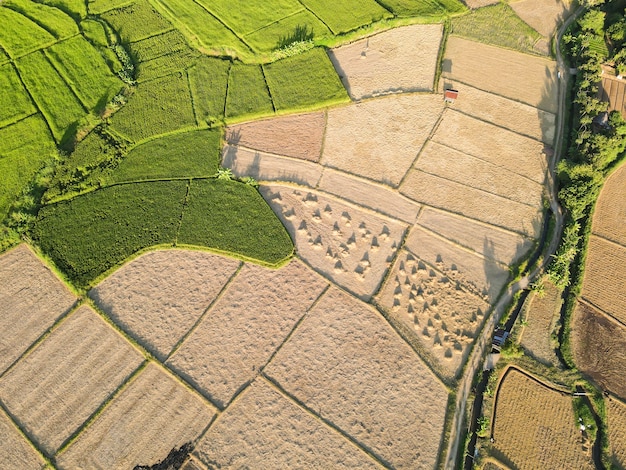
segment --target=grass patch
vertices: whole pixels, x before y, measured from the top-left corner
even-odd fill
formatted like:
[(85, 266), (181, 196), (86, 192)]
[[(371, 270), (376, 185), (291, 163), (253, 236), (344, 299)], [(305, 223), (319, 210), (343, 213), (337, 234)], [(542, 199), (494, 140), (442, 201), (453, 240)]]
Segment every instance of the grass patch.
[(31, 114), (37, 111), (36, 110), (21, 82), (14, 68), (11, 64), (0, 66), (0, 90), (3, 90), (0, 94), (0, 127), (4, 126)]
[(272, 63), (265, 66), (265, 72), (270, 91), (277, 111), (307, 108), (314, 106), (321, 106), (331, 103), (349, 101), (349, 97), (324, 49), (320, 48), (314, 48), (307, 52)]
[(133, 0), (87, 0), (86, 2), (89, 13), (93, 15), (97, 15), (128, 4), (133, 2)]
[(149, 4), (147, 0), (143, 0), (125, 7), (109, 11), (101, 15), (117, 32), (124, 43), (128, 43), (138, 41), (164, 32), (173, 29), (172, 25), (164, 18)]
[(382, 0), (380, 3), (395, 14), (402, 17), (417, 16), (438, 16), (448, 12), (453, 13), (458, 13), (466, 10), (466, 8), (460, 1), (456, 0)]
[(2, 5), (20, 13), (34, 22), (46, 30), (57, 39), (62, 39), (67, 38), (79, 33), (79, 29), (73, 18), (57, 8), (27, 0), (5, 0)]
[(225, 60), (210, 58), (204, 58), (197, 62), (195, 66), (188, 71), (190, 86), (192, 91), (194, 108), (198, 120), (212, 122), (224, 118), (225, 99), (227, 92), (229, 73), (231, 62)]
[(55, 7), (64, 12), (73, 18), (77, 21), (87, 16), (87, 6), (85, 0), (42, 0), (41, 3)]
[(534, 52), (534, 45), (542, 36), (520, 19), (511, 7), (504, 3), (497, 4), (473, 10), (469, 14), (453, 18), (451, 22), (451, 33), (481, 42), (509, 48), (525, 52)]
[(276, 216), (255, 188), (238, 182), (213, 179), (211, 180), (196, 180), (191, 183), (187, 206), (183, 216), (177, 242), (179, 244), (200, 245), (226, 252), (238, 254), (251, 259), (271, 264), (277, 264), (291, 255), (293, 251), (293, 245), (287, 232)]
[(214, 175), (217, 171), (220, 159), (221, 139), (221, 132), (214, 130), (201, 130), (172, 135), (150, 141), (134, 148), (120, 163), (110, 176), (110, 182), (118, 182), (185, 177), (205, 177)]
[(39, 213), (33, 233), (34, 239), (42, 249), (68, 277), (73, 282), (80, 287), (86, 287), (100, 275), (143, 248), (160, 244), (172, 244), (175, 239), (187, 186), (187, 181), (171, 181), (132, 184), (109, 187), (53, 205), (44, 207)]
[(123, 83), (118, 77), (114, 76), (101, 55), (85, 38), (80, 35), (58, 43), (48, 49), (48, 57), (65, 79), (73, 88), (76, 94), (87, 109), (98, 111), (103, 109), (108, 101), (121, 90)]
[(142, 83), (137, 87), (137, 91), (130, 97), (127, 104), (112, 116), (111, 121), (112, 127), (131, 140), (138, 142), (157, 135), (168, 133), (184, 128), (195, 127), (196, 124), (191, 101), (187, 77), (185, 73), (178, 73), (166, 77), (148, 82)]
[(256, 65), (233, 64), (230, 69), (226, 102), (226, 118), (240, 117), (245, 116), (249, 117), (272, 114), (273, 110), (272, 102), (261, 67)]
[(109, 44), (107, 33), (102, 23), (98, 21), (90, 19), (85, 20), (81, 21), (80, 26), (83, 34), (85, 38), (95, 45), (103, 48), (108, 46)]
[(41, 51), (39, 51), (23, 57), (17, 60), (17, 65), (25, 84), (50, 126), (57, 141), (63, 141), (65, 136), (75, 128), (79, 120), (85, 116), (85, 111), (68, 86)]
[(47, 31), (29, 19), (14, 10), (0, 6), (0, 44), (11, 57), (15, 58), (24, 55), (52, 44), (56, 41), (55, 37)]
[(353, 30), (370, 23), (387, 18), (391, 18), (393, 15), (374, 0), (343, 0), (339, 2), (335, 0), (302, 0), (303, 4), (317, 15), (330, 29), (335, 35)]

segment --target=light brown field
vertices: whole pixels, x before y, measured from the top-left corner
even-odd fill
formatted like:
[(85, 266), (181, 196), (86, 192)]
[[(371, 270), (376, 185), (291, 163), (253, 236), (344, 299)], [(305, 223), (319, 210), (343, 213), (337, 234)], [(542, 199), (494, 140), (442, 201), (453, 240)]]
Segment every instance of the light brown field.
[(509, 369), (498, 389), (495, 410), (495, 419), (493, 425), (494, 448), (503, 458), (498, 455), (499, 460), (510, 462), (510, 466), (520, 470), (546, 468), (591, 469), (595, 468), (592, 462), (590, 448), (584, 449), (583, 439), (577, 425), (573, 409), (571, 397), (548, 388), (515, 369)]
[(480, 89), (518, 101), (525, 103), (551, 113), (556, 113), (558, 109), (557, 101), (558, 93), (556, 65), (554, 61), (535, 56), (451, 36), (448, 38), (443, 66), (443, 76), (452, 80), (457, 80)]
[(42, 458), (20, 433), (7, 415), (0, 408), (0, 468), (14, 470), (26, 470), (43, 469), (46, 464)]
[(354, 203), (368, 208), (410, 224), (414, 223), (421, 206), (384, 185), (378, 184), (338, 171), (327, 168), (323, 173), (318, 188), (322, 190)]
[(457, 281), (473, 292), (493, 301), (507, 281), (509, 276), (507, 267), (492, 260), (454, 244), (416, 225), (410, 232), (406, 240), (405, 248), (419, 258), (434, 266), (453, 281)]
[(599, 99), (608, 103), (607, 111), (617, 111), (621, 113), (623, 117), (626, 117), (626, 83), (622, 80), (620, 80), (613, 76), (605, 75), (602, 79), (599, 86), (598, 95)]
[(549, 365), (557, 366), (561, 363), (556, 355), (555, 350), (551, 336), (555, 329), (556, 323), (559, 318), (560, 309), (562, 304), (561, 293), (552, 283), (547, 280), (544, 283), (544, 291), (543, 295), (533, 294), (527, 307), (524, 315), (524, 319), (527, 323), (523, 328), (521, 336), (521, 344), (529, 354), (541, 362)]
[(312, 187), (316, 186), (324, 169), (318, 164), (296, 159), (267, 154), (245, 148), (226, 145), (224, 149), (222, 160), (222, 166), (232, 169), (234, 175), (238, 177), (251, 176), (260, 182), (269, 181), (276, 181), (291, 182)]
[(547, 159), (543, 153), (544, 145), (540, 142), (453, 110), (449, 108), (444, 114), (443, 118), (432, 139), (438, 143), (483, 160), (503, 169), (519, 174), (541, 185), (544, 184), (547, 168)]
[(594, 234), (598, 235), (626, 247), (626, 165), (622, 165), (606, 180), (599, 197), (593, 216), (592, 230)]
[(626, 325), (626, 268), (626, 248), (593, 235), (589, 239), (582, 293), (582, 297), (600, 309), (618, 319), (622, 324)]
[(295, 333), (277, 354), (266, 370), (267, 374), (289, 393), (373, 452), (394, 468), (434, 468), (437, 457), (443, 428), (447, 397), (446, 390), (414, 352), (379, 314), (371, 307), (332, 287), (311, 310)]
[(515, 232), (526, 237), (535, 238), (539, 236), (543, 214), (541, 209), (513, 201), (491, 193), (479, 190), (413, 169), (400, 188), (400, 192), (417, 202), (465, 216), (471, 219), (486, 223), (508, 231)]
[(533, 241), (515, 233), (508, 231), (447, 212), (428, 207), (424, 207), (420, 213), (417, 224), (443, 237), (502, 264), (511, 265), (527, 254), (533, 245)]
[(181, 250), (166, 250), (147, 253), (126, 265), (95, 287), (89, 294), (96, 302), (116, 323), (161, 360), (165, 359), (177, 343), (201, 316), (239, 266), (239, 261), (199, 251)]
[(458, 81), (443, 79), (443, 89), (452, 88), (458, 90), (459, 95), (452, 108), (466, 114), (543, 142), (549, 145), (553, 144), (555, 132), (555, 114), (541, 110), (527, 104), (516, 101), (491, 93), (486, 92)]
[(626, 468), (626, 433), (623, 431), (626, 430), (626, 405), (614, 398), (610, 398), (607, 402), (608, 430), (609, 444), (613, 462), (616, 464), (618, 469)]
[(428, 142), (419, 157), (415, 165), (418, 170), (483, 191), (497, 195), (517, 202), (535, 207), (540, 206), (542, 202), (543, 185), (488, 161), (467, 154), (435, 142)]
[(22, 244), (0, 256), (0, 326), (1, 338), (0, 343), (0, 375), (17, 359), (61, 316), (69, 310), (76, 301), (75, 297), (49, 269), (34, 254), (26, 244)]
[(130, 469), (138, 465), (151, 465), (164, 459), (173, 448), (195, 440), (208, 425), (215, 413), (215, 409), (206, 403), (197, 395), (183, 386), (157, 365), (150, 363), (130, 384), (125, 390), (110, 403), (101, 415), (64, 451), (57, 458), (58, 467), (62, 469), (92, 468), (103, 469)]
[(466, 0), (465, 3), (469, 8), (474, 9), (480, 8), (486, 6), (495, 4), (499, 2), (499, 0)]
[(558, 0), (514, 0), (509, 5), (520, 18), (545, 37), (550, 38), (555, 32), (557, 27), (572, 13), (575, 8), (574, 2)]
[(441, 364), (452, 378), (457, 374), (483, 320), (490, 307), (484, 300), (468, 291), (442, 273), (420, 260), (412, 254), (402, 250), (395, 263), (390, 274), (377, 297), (380, 304), (409, 327), (417, 339)]
[(591, 378), (604, 390), (609, 390), (622, 398), (626, 400), (626, 381), (624, 381), (624, 372), (626, 368), (626, 328), (620, 325), (616, 321), (584, 303), (578, 303), (573, 313), (571, 332), (572, 350), (577, 367)]
[(275, 270), (246, 264), (199, 325), (167, 363), (221, 408), (229, 403), (237, 391), (254, 378), (327, 285), (323, 279), (299, 261), (292, 261), (288, 266)]
[(265, 185), (260, 188), (261, 193), (284, 224), (291, 236), (300, 257), (312, 267), (337, 284), (363, 299), (368, 299), (377, 289), (399, 246), (406, 227), (401, 223), (377, 214), (352, 206), (333, 197), (318, 192), (277, 185)]
[(307, 160), (315, 162), (319, 160), (321, 151), (326, 119), (325, 112), (312, 113), (286, 116), (252, 122), (231, 126), (226, 129), (226, 142), (232, 145), (238, 145), (265, 152)]
[(444, 104), (440, 95), (417, 95), (396, 95), (337, 108), (329, 110), (325, 142), (321, 161), (323, 165), (338, 169), (392, 186), (397, 186), (414, 161), (443, 111)]
[(331, 50), (329, 55), (351, 98), (355, 100), (392, 93), (416, 91), (432, 91), (443, 28), (441, 24), (425, 24), (408, 26), (392, 29)]
[(318, 468), (322, 469), (365, 468), (382, 468), (364, 452), (338, 433), (285, 397), (264, 380), (258, 379), (219, 417), (196, 447), (195, 453), (199, 459), (211, 468)]
[(56, 330), (28, 355), (20, 360), (0, 381), (0, 398), (25, 431), (36, 440), (40, 447), (49, 455), (53, 455), (60, 447), (123, 382), (143, 361), (143, 356), (88, 306), (83, 306), (62, 323)]

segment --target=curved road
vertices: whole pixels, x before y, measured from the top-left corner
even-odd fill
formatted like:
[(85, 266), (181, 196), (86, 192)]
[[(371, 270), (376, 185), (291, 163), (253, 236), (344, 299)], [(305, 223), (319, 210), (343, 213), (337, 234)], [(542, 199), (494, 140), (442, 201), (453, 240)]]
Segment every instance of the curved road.
[(560, 158), (562, 149), (565, 117), (565, 103), (569, 77), (569, 71), (563, 59), (560, 48), (561, 39), (564, 33), (571, 23), (584, 11), (584, 7), (579, 7), (564, 23), (558, 30), (556, 40), (556, 50), (557, 68), (559, 75), (558, 122), (555, 139), (554, 154), (549, 162), (547, 182), (549, 193), (550, 205), (556, 220), (556, 226), (542, 263), (531, 272), (521, 279), (510, 285), (494, 307), (493, 312), (482, 331), (469, 358), (465, 373), (459, 383), (455, 410), (444, 467), (447, 470), (451, 470), (455, 468), (459, 446), (464, 444), (460, 440), (464, 437), (463, 428), (465, 424), (465, 412), (467, 401), (475, 375), (483, 365), (485, 349), (490, 346), (494, 329), (515, 294), (529, 286), (533, 280), (543, 273), (559, 244), (563, 227), (563, 213), (558, 201), (555, 180), (555, 167)]

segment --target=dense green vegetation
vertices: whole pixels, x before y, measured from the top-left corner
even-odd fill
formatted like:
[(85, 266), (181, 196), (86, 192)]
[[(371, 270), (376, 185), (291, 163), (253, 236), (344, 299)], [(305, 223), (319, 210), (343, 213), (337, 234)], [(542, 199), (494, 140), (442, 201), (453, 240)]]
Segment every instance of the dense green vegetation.
[(382, 7), (374, 0), (343, 0), (340, 2), (333, 0), (303, 0), (302, 2), (305, 6), (316, 14), (331, 30), (335, 34), (343, 33), (378, 20), (393, 17), (391, 13)]
[(272, 100), (269, 93), (261, 66), (255, 65), (234, 64), (230, 70), (226, 103), (226, 118), (232, 118), (245, 115), (247, 116), (264, 115), (271, 114), (273, 110)]
[(12, 64), (7, 64), (0, 67), (0, 90), (3, 90), (0, 94), (0, 126), (7, 125), (35, 112), (36, 110), (20, 80)]
[(4, 0), (2, 5), (18, 12), (43, 28), (57, 39), (66, 39), (79, 33), (78, 27), (73, 19), (69, 16), (56, 8), (26, 0)]
[(172, 29), (172, 25), (161, 16), (157, 12), (150, 4), (147, 0), (142, 0), (127, 6), (106, 12), (100, 16), (108, 22), (119, 35), (123, 43), (129, 43), (150, 37)]
[(189, 70), (189, 80), (192, 92), (193, 98), (194, 109), (198, 120), (212, 123), (223, 118), (224, 114), (229, 74), (231, 62), (225, 60), (210, 58), (202, 58), (194, 67)]
[(53, 35), (29, 19), (17, 12), (7, 8), (0, 6), (0, 44), (10, 57), (16, 58), (34, 51), (41, 48), (54, 44), (56, 40)]

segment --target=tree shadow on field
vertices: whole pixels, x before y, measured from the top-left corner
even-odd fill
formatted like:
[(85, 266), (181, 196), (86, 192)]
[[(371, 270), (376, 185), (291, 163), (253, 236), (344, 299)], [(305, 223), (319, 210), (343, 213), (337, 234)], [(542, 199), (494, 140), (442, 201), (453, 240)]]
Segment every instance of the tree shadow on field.
[(292, 33), (287, 35), (281, 36), (280, 37), (277, 43), (276, 49), (281, 49), (287, 47), (292, 44), (298, 42), (303, 42), (312, 40), (314, 36), (314, 30), (306, 24), (297, 24)]

